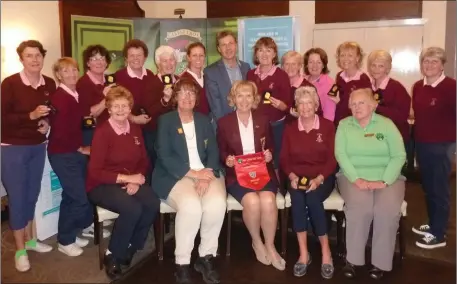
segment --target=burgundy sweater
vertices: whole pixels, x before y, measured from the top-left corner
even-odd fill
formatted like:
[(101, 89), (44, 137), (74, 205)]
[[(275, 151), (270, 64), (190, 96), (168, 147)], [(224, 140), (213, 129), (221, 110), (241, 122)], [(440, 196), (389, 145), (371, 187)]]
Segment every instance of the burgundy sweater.
[(272, 97), (276, 98), (284, 102), (287, 106), (286, 110), (282, 111), (274, 107), (270, 104), (263, 104), (263, 97), (257, 109), (257, 111), (263, 114), (269, 118), (271, 123), (280, 120), (289, 113), (289, 109), (293, 104), (293, 100), (291, 100), (291, 90), (290, 81), (288, 76), (286, 72), (279, 68), (277, 68), (274, 74), (265, 78), (264, 80), (261, 80), (259, 76), (255, 74), (255, 69), (251, 69), (247, 74), (247, 80), (254, 82), (257, 86), (258, 92), (262, 97), (264, 91), (270, 90)]
[(130, 77), (127, 72), (127, 68), (126, 67), (119, 70), (115, 73), (116, 84), (120, 85), (128, 89), (132, 93), (134, 100), (134, 105), (132, 111), (133, 115), (139, 115), (139, 108), (143, 103), (143, 99), (147, 96), (151, 96), (151, 87), (156, 77), (150, 70), (146, 69), (147, 75), (141, 79), (135, 78)]
[(372, 88), (371, 79), (364, 73), (360, 76), (360, 80), (353, 80), (346, 82), (340, 75), (342, 71), (337, 73), (335, 81), (339, 88), (339, 94), (340, 100), (336, 106), (334, 123), (337, 126), (340, 120), (352, 115), (348, 105), (349, 101), (349, 96), (351, 92), (357, 89), (366, 88)]
[[(105, 97), (103, 93), (105, 86), (101, 84), (95, 84), (86, 73), (78, 81), (76, 87), (77, 91), (79, 95), (79, 100), (82, 106), (83, 110), (83, 116), (90, 116), (90, 108), (95, 105), (100, 103)], [(104, 109), (102, 113), (97, 117), (97, 124), (100, 124), (105, 121), (109, 119), (109, 114), (107, 110), (108, 109)]]
[(428, 85), (423, 86), (423, 80), (417, 81), (413, 87), (413, 107), (415, 119), (415, 128), (414, 132), (416, 142), (431, 143), (456, 142), (456, 80), (448, 77), (447, 77), (435, 87)]
[(54, 93), (56, 89), (56, 85), (53, 79), (43, 75), (46, 84), (35, 89), (30, 86), (23, 85), (19, 72), (4, 79), (1, 84), (1, 143), (16, 145), (34, 145), (42, 143), (46, 140), (46, 136), (38, 132), (38, 122), (41, 118), (34, 120), (30, 120), (29, 113), (35, 110), (37, 106), (44, 105), (45, 101), (50, 99), (50, 94)]
[(292, 172), (299, 176), (305, 176), (309, 178), (314, 178), (321, 174), (326, 178), (334, 173), (337, 163), (334, 154), (335, 128), (332, 122), (322, 117), (318, 117), (320, 125), (318, 130), (313, 129), (308, 133), (305, 131), (299, 131), (298, 126), (298, 120), (296, 120), (286, 126), (284, 131), (281, 151), (280, 156), (280, 164), (283, 171), (287, 176)]
[(393, 79), (389, 78), (388, 84), (384, 90), (382, 90), (383, 98), (381, 102), (376, 109), (376, 113), (380, 114), (391, 119), (397, 127), (402, 135), (404, 142), (406, 143), (410, 140), (408, 119), (410, 110), (411, 102), (411, 98), (404, 86), (400, 82)]
[(108, 120), (95, 129), (94, 137), (92, 142), (90, 159), (88, 167), (88, 173), (86, 181), (86, 191), (90, 191), (97, 186), (104, 184), (116, 184), (118, 174), (136, 174), (140, 173), (145, 175), (149, 166), (149, 162), (145, 148), (142, 132), (140, 126), (130, 123), (130, 132), (126, 134), (117, 135)]
[(163, 93), (164, 85), (157, 75), (154, 75), (151, 81), (151, 85), (147, 87), (149, 88), (146, 94), (143, 98), (139, 106), (144, 108), (147, 112), (151, 118), (150, 122), (143, 126), (143, 129), (150, 131), (153, 131), (157, 129), (157, 125), (158, 117), (163, 114), (171, 110), (172, 108), (170, 100), (168, 104), (164, 105), (161, 100), (163, 97)]
[[(200, 87), (199, 102), (199, 103), (195, 110), (206, 115), (209, 115), (210, 112), (208, 100), (207, 101), (205, 89), (204, 87)], [(184, 72), (179, 76), (182, 78), (189, 78), (193, 80), (198, 86), (200, 86), (199, 84), (195, 79), (188, 71)]]
[(81, 104), (77, 102), (75, 98), (63, 89), (59, 87), (51, 97), (51, 104), (57, 109), (57, 113), (50, 115), (50, 130), (48, 146), (48, 154), (68, 153), (75, 152), (83, 145), (82, 130), (83, 108)]

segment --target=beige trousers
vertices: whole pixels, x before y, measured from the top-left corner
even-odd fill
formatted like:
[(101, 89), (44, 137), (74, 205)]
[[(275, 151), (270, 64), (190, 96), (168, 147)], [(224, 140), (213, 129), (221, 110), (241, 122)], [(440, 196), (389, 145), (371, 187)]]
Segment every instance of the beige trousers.
[(202, 257), (210, 254), (216, 256), (218, 245), (218, 239), (225, 215), (226, 209), (226, 192), (224, 178), (222, 177), (211, 182), (207, 191), (203, 196), (199, 196), (194, 186), (194, 182), (190, 179), (185, 177), (176, 183), (165, 202), (177, 211), (175, 222), (175, 240), (176, 244), (175, 253), (175, 263), (181, 265), (190, 264), (192, 250), (193, 250), (195, 238), (198, 231), (200, 229), (201, 242), (199, 248), (199, 255)]
[(371, 264), (385, 271), (391, 271), (396, 241), (396, 236), (401, 215), (401, 205), (404, 199), (405, 191), (405, 178), (401, 177), (391, 185), (383, 189), (367, 190), (361, 190), (356, 187), (343, 175), (337, 175), (337, 180), (340, 193), (345, 202), (345, 206), (344, 210), (346, 217), (346, 247), (347, 253), (346, 258), (349, 263), (356, 265), (365, 265), (365, 249), (369, 234), (371, 224), (373, 221), (372, 248), (372, 257)]

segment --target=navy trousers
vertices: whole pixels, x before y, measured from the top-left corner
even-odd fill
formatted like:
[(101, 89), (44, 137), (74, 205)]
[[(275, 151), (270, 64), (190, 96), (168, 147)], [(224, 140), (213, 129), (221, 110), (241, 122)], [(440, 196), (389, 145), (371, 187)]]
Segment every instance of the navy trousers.
[(145, 183), (148, 185), (151, 185), (152, 172), (155, 164), (155, 162), (157, 159), (157, 155), (155, 149), (155, 145), (156, 141), (157, 133), (156, 131), (143, 131), (145, 146), (150, 163), (150, 165), (147, 172), (145, 177), (146, 181)]
[(93, 221), (93, 208), (88, 199), (85, 188), (87, 162), (88, 158), (84, 155), (78, 152), (71, 152), (73, 153), (55, 154), (48, 155), (51, 166), (58, 178), (62, 187), (62, 198), (60, 206), (60, 212), (58, 224), (58, 232), (57, 236), (58, 242), (62, 245), (68, 245), (74, 243), (77, 235), (81, 230), (90, 226)]

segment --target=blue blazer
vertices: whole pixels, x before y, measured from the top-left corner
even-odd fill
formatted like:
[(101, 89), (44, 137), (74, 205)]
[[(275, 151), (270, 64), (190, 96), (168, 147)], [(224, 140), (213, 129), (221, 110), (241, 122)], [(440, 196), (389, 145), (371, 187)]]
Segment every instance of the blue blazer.
[[(160, 198), (165, 200), (176, 183), (183, 178), (190, 169), (189, 157), (185, 135), (183, 131), (183, 127), (177, 111), (175, 110), (159, 116), (158, 122), (157, 137), (155, 146), (157, 157), (151, 183), (154, 190)], [(219, 177), (221, 168), (219, 157), (219, 152), (214, 131), (209, 118), (205, 115), (194, 111), (195, 136), (196, 134), (198, 152), (203, 165), (207, 168), (212, 168), (216, 177)]]
[[(204, 81), (207, 99), (209, 104), (212, 117), (217, 120), (227, 114), (233, 111), (233, 108), (228, 105), (227, 97), (229, 93), (232, 86), (227, 70), (222, 59), (221, 59), (208, 66), (204, 70)], [(243, 81), (246, 80), (247, 72), (251, 69), (249, 64), (245, 62), (239, 60), (239, 65)]]

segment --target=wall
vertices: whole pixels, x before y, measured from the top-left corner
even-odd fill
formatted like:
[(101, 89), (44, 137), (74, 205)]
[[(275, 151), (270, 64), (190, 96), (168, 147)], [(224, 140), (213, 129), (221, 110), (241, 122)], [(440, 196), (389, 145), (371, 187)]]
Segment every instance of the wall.
[(58, 1), (1, 1), (1, 33), (2, 59), (1, 78), (8, 76), (21, 70), (22, 66), (16, 52), (16, 48), (22, 40), (35, 39), (41, 42), (47, 50), (47, 53), (44, 64), (43, 73), (52, 77), (51, 66), (61, 55), (61, 49), (60, 44), (61, 40), (60, 31)]
[(456, 69), (456, 36), (457, 32), (456, 27), (456, 1), (448, 1), (446, 9), (447, 13), (446, 18), (446, 29), (445, 46), (447, 57), (447, 63), (445, 66), (445, 74), (452, 77), (456, 78), (457, 74)]
[(138, 1), (139, 6), (145, 11), (145, 18), (178, 18), (178, 16), (174, 15), (174, 9), (179, 8), (185, 9), (185, 13), (182, 18), (206, 18), (207, 16), (206, 1)]

